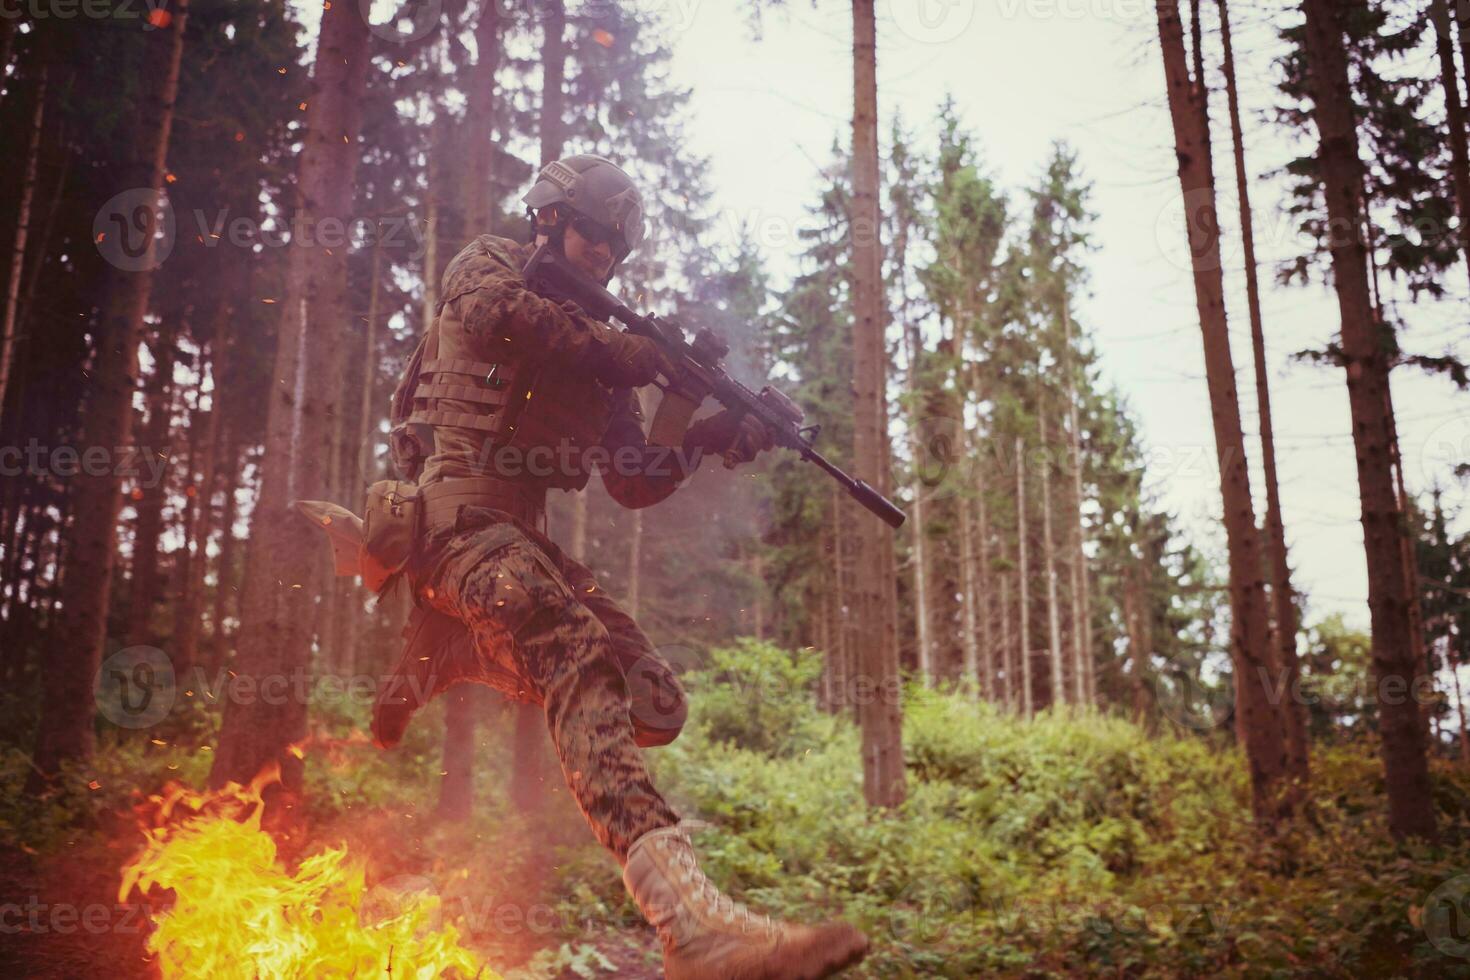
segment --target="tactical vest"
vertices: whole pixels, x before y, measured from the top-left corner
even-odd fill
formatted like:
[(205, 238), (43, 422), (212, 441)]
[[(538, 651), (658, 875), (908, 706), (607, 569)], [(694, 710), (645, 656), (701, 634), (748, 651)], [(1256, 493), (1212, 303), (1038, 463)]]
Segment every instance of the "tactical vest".
[[(544, 488), (582, 489), (590, 476), (581, 462), (585, 450), (601, 441), (610, 423), (615, 402), (613, 392), (589, 374), (533, 359), (506, 342), (504, 357), (494, 362), (477, 360), (465, 346), (464, 331), (455, 323), (445, 331), (444, 302), (439, 303), (432, 326), (413, 353), (395, 392), (391, 408), (392, 432), (390, 439), (395, 466), (405, 479), (417, 480), (430, 453), (446, 452), (448, 440), (460, 454), (469, 444), (477, 448), (478, 475), (519, 480)], [(506, 474), (500, 470), (500, 460), (525, 460), (541, 446), (542, 459), (578, 461), (573, 466), (551, 465), (549, 474)]]

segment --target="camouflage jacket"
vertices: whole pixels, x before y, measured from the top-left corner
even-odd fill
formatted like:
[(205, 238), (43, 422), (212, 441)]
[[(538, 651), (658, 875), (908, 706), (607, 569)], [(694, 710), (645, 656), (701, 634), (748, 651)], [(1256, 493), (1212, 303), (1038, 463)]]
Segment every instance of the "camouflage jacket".
[[(640, 401), (634, 388), (611, 389), (593, 376), (590, 365), (615, 328), (568, 302), (558, 302), (529, 291), (521, 274), (531, 249), (508, 239), (482, 235), (470, 242), (446, 267), (434, 325), (441, 355), (504, 364), (525, 378), (532, 371), (539, 380), (519, 406), (522, 433), (537, 431), (536, 445), (554, 443), (547, 461), (554, 472), (549, 478), (528, 465), (513, 474), (490, 447), (507, 440), (474, 428), (451, 425), (434, 425), (435, 445), (419, 482), (479, 475), (502, 476), (546, 486), (581, 486), (594, 469), (599, 470), (610, 495), (624, 507), (639, 508), (658, 502), (674, 491), (692, 467), (684, 454), (648, 444)], [(481, 405), (444, 399), (440, 401), (463, 412), (485, 411)], [(523, 452), (512, 460), (518, 467), (532, 457)]]

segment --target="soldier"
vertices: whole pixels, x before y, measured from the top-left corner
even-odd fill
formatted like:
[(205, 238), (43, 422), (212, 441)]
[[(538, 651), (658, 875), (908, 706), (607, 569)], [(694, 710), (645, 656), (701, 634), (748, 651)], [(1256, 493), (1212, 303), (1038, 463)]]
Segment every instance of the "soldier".
[[(748, 461), (772, 443), (760, 423), (724, 411), (691, 424), (678, 454), (648, 444), (635, 390), (675, 371), (654, 343), (593, 319), (574, 304), (530, 292), (521, 273), (534, 247), (549, 243), (588, 276), (604, 284), (644, 233), (640, 197), (628, 175), (604, 158), (579, 154), (546, 165), (524, 199), (532, 221), (533, 247), (482, 234), (446, 267), (439, 306), (410, 388), (394, 399), (411, 409), (407, 428), (430, 442), (418, 481), (424, 529), (406, 573), (419, 602), (469, 628), (473, 649), (437, 654), (432, 667), (442, 678), (471, 679), (541, 705), (568, 786), (597, 839), (619, 860), (630, 895), (661, 936), (668, 977), (821, 977), (863, 958), (868, 944), (861, 932), (841, 921), (810, 927), (772, 921), (723, 896), (703, 875), (678, 816), (653, 785), (639, 748), (671, 742), (685, 722), (685, 699), (680, 683), (635, 622), (606, 594), (586, 567), (568, 557), (545, 536), (545, 493), (585, 487), (595, 457), (607, 462), (600, 473), (612, 498), (627, 508), (647, 507), (672, 494), (705, 453), (722, 454), (728, 465)], [(415, 702), (374, 722), (380, 742), (396, 742)]]

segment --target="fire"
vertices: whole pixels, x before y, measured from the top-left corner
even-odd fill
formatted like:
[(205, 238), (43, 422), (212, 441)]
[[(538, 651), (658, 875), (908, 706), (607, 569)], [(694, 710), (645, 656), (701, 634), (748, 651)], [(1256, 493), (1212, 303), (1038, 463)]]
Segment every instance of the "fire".
[(462, 942), (454, 925), (440, 924), (438, 896), (410, 889), (396, 893), (367, 889), (363, 864), (349, 857), (346, 848), (326, 848), (301, 860), (293, 872), (278, 858), (275, 840), (261, 828), (264, 788), (279, 780), (279, 769), (273, 766), (246, 787), (233, 783), (216, 792), (200, 793), (179, 786), (149, 800), (153, 826), (145, 828), (146, 846), (124, 869), (118, 899), (123, 900), (136, 888), (142, 895), (154, 889), (173, 891), (172, 907), (155, 914), (147, 951), (156, 958), (162, 976), (218, 978), (380, 976), (429, 978), (442, 976), (498, 980)]

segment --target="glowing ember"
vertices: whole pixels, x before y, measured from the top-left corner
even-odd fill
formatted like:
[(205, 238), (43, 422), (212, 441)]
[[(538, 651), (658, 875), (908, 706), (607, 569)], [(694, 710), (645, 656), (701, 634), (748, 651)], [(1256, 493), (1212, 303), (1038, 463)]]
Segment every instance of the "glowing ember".
[(170, 909), (155, 914), (148, 946), (164, 977), (246, 978), (363, 976), (497, 978), (462, 944), (453, 925), (439, 925), (438, 896), (413, 890), (385, 895), (366, 889), (363, 866), (342, 849), (329, 848), (303, 859), (293, 873), (278, 860), (275, 840), (260, 828), (263, 789), (280, 778), (274, 767), (245, 788), (233, 783), (218, 792), (197, 793), (178, 786), (150, 800), (153, 826), (145, 829), (146, 847), (124, 869), (119, 896), (122, 901), (134, 890), (169, 889), (175, 895)]

